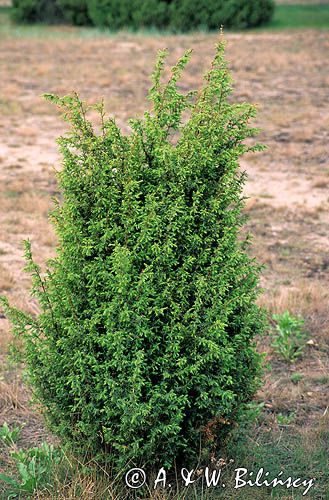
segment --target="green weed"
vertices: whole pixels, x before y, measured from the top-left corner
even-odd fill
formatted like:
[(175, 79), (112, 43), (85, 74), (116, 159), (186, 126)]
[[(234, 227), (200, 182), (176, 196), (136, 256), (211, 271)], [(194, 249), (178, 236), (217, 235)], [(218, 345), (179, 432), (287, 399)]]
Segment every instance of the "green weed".
[(38, 490), (51, 486), (52, 476), (52, 472), (54, 465), (59, 463), (61, 459), (61, 455), (59, 451), (55, 450), (53, 446), (43, 442), (39, 447), (34, 447), (27, 450), (11, 451), (11, 458), (15, 464), (17, 469), (16, 477), (0, 473), (0, 480), (8, 485), (7, 499), (18, 498), (28, 498)]
[(303, 379), (303, 375), (299, 373), (293, 373), (291, 376), (291, 381), (295, 384), (296, 384), (302, 380)]
[(273, 339), (272, 346), (275, 352), (284, 360), (290, 362), (294, 362), (301, 357), (308, 337), (305, 331), (303, 330), (304, 320), (300, 318), (295, 317), (288, 312), (290, 311), (286, 311), (282, 314), (274, 314), (273, 318), (276, 323), (276, 328), (273, 334)]
[(11, 446), (16, 443), (22, 427), (17, 427), (15, 426), (11, 431), (6, 421), (0, 428), (0, 438), (6, 446)]
[(277, 421), (279, 425), (290, 425), (294, 420), (296, 416), (296, 414), (295, 412), (291, 412), (289, 415), (285, 415), (281, 413), (280, 412), (277, 416)]

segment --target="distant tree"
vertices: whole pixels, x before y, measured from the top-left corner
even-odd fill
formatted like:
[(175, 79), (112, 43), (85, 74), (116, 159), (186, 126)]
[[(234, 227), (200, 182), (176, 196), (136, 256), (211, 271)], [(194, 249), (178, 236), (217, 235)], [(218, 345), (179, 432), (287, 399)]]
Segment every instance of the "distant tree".
[(22, 22), (42, 22), (55, 23), (63, 21), (63, 15), (62, 10), (56, 1), (52, 0), (13, 0), (12, 7), (12, 16), (15, 21)]
[(132, 0), (13, 0), (13, 17), (16, 21), (25, 22), (55, 22), (64, 21), (79, 25), (92, 24), (101, 27), (107, 27), (113, 30), (128, 28), (136, 29), (148, 27), (153, 27), (161, 29), (169, 29), (177, 32), (198, 29), (218, 29), (222, 24), (226, 28), (235, 28), (239, 29), (258, 26), (267, 22), (271, 19), (274, 9), (274, 0)]

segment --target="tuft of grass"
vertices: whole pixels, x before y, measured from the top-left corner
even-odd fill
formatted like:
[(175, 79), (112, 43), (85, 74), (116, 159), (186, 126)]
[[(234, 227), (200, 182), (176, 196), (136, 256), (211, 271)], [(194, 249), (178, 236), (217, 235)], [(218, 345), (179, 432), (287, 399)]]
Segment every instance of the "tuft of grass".
[(293, 423), (295, 419), (296, 415), (296, 413), (294, 412), (292, 412), (287, 415), (280, 413), (277, 414), (277, 421), (279, 425), (289, 425)]
[(283, 479), (288, 477), (308, 479), (315, 478), (314, 486), (310, 489), (306, 496), (302, 496), (302, 487), (292, 491), (282, 487), (244, 487), (239, 490), (233, 490), (230, 496), (231, 491), (227, 489), (223, 498), (259, 499), (263, 500), (267, 497), (285, 499), (328, 499), (329, 469), (329, 436), (328, 415), (321, 417), (316, 428), (307, 427), (298, 430), (295, 426), (288, 426), (287, 417), (290, 424), (295, 416), (292, 412), (288, 417), (281, 416), (285, 423), (281, 422), (282, 428), (269, 428), (265, 415), (262, 425), (242, 426), (237, 429), (228, 449), (229, 456), (234, 459), (234, 467), (244, 467), (251, 471), (257, 471), (262, 468), (269, 473), (268, 477), (273, 478), (278, 476), (279, 472), (283, 471)]
[(316, 384), (324, 385), (329, 383), (329, 375), (320, 375), (322, 376), (315, 377), (313, 380)]
[(281, 314), (274, 314), (273, 318), (276, 324), (276, 328), (273, 334), (273, 339), (272, 346), (274, 350), (284, 361), (293, 362), (301, 357), (307, 341), (308, 336), (303, 329), (304, 321), (303, 319), (295, 317), (288, 312), (290, 311), (286, 311)]
[(291, 381), (295, 384), (296, 384), (302, 380), (303, 379), (303, 375), (299, 373), (296, 372), (291, 375)]
[(9, 427), (7, 423), (8, 422), (4, 422), (2, 426), (1, 428), (0, 426), (0, 438), (3, 442), (5, 445), (10, 446), (14, 445), (18, 438), (21, 430), (21, 427), (15, 426), (11, 429)]

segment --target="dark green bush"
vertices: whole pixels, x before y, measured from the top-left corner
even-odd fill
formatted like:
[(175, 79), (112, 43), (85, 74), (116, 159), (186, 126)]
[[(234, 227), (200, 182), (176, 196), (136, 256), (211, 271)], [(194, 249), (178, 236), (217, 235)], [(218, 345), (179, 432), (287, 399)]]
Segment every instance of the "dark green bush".
[(91, 24), (91, 20), (89, 16), (88, 9), (87, 0), (57, 0), (59, 6), (61, 10), (63, 19), (69, 23), (80, 26), (87, 25)]
[(12, 16), (15, 21), (20, 22), (42, 22), (55, 23), (63, 21), (63, 13), (57, 1), (53, 0), (13, 0), (12, 9)]
[(136, 7), (133, 12), (132, 16), (133, 18), (133, 28), (137, 29), (141, 27), (155, 27), (160, 29), (167, 28), (170, 23), (170, 13), (168, 9), (168, 2), (159, 0), (147, 0), (139, 1), (136, 2)]
[(169, 22), (169, 13), (166, 2), (161, 0), (88, 0), (89, 15), (94, 25), (101, 27), (107, 27), (113, 30), (128, 28), (138, 29), (138, 28), (151, 26), (161, 28), (168, 26)]
[(36, 22), (53, 23), (61, 23), (66, 22), (77, 25), (85, 25), (92, 24), (88, 13), (87, 0), (13, 0), (12, 16), (15, 21), (20, 22), (27, 22), (32, 23)]
[(226, 28), (245, 28), (258, 26), (267, 22), (270, 20), (274, 11), (274, 4), (273, 0), (252, 0), (248, 1), (242, 0), (174, 0), (170, 6), (171, 14), (171, 27), (178, 31), (186, 31), (195, 28), (200, 28), (217, 29), (222, 25)]
[(222, 16), (222, 24), (228, 28), (246, 28), (259, 26), (268, 22), (271, 18), (273, 14), (275, 5), (273, 0), (254, 0), (250, 1), (240, 0), (228, 0), (230, 1), (223, 0), (220, 15), (214, 6), (211, 19), (213, 23), (211, 27), (216, 27), (216, 23)]
[(273, 14), (274, 0), (251, 0), (247, 2), (243, 0), (82, 0), (82, 3), (78, 0), (14, 0), (13, 16), (16, 20), (33, 22), (38, 21), (51, 22), (64, 20), (74, 24), (83, 25), (92, 22), (95, 26), (106, 27), (115, 30), (126, 28), (136, 29), (146, 27), (169, 28), (175, 31), (187, 31), (193, 29), (218, 29), (222, 25), (227, 28), (243, 28), (259, 26), (269, 21)]
[(199, 28), (208, 29), (217, 29), (221, 26), (239, 28), (254, 27), (269, 21), (273, 13), (274, 7), (274, 0), (252, 0), (248, 2), (241, 0), (174, 0), (170, 1), (158, 0), (88, 0), (89, 14), (95, 26), (105, 26), (115, 30), (130, 27), (137, 29), (141, 27), (153, 26), (159, 28), (170, 28), (176, 31), (186, 31)]
[(48, 99), (60, 106), (71, 125), (70, 132), (59, 140), (64, 163), (58, 177), (64, 200), (57, 204), (52, 216), (59, 240), (57, 252), (44, 277), (32, 258), (30, 242), (26, 243), (27, 269), (33, 276), (33, 295), (39, 299), (41, 313), (35, 318), (9, 306), (7, 299), (1, 299), (16, 333), (23, 336), (31, 382), (52, 429), (66, 441), (120, 467), (127, 463), (167, 465), (198, 456), (200, 443), (213, 445), (228, 433), (239, 409), (252, 397), (259, 381), (259, 358), (252, 339), (264, 329), (263, 316), (256, 303), (259, 267), (246, 252), (248, 241), (239, 231), (244, 223), (242, 191), (246, 175), (239, 170), (238, 159), (245, 152), (262, 148), (246, 146), (243, 141), (258, 132), (248, 124), (256, 112), (250, 104), (234, 104), (228, 101), (232, 86), (223, 55), (224, 47), (221, 41), (201, 91), (181, 94), (176, 84), (191, 53), (186, 53), (172, 69), (171, 77), (166, 84), (160, 82), (166, 52), (161, 52), (153, 75), (153, 85), (149, 92), (152, 108), (143, 118), (131, 120), (131, 134), (123, 135), (113, 119), (104, 117), (103, 105), (98, 105), (102, 126), (98, 135), (86, 117), (87, 109), (77, 96), (60, 98), (49, 94)]
[(110, 26), (114, 30), (131, 25), (132, 19), (132, 10), (129, 6), (133, 5), (133, 1), (127, 0), (88, 0), (88, 12), (93, 24), (100, 27)]

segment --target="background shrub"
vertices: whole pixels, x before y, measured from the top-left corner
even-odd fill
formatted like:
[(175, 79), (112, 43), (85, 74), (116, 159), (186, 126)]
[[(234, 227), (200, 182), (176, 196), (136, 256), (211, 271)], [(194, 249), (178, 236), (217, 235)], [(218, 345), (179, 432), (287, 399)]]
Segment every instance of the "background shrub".
[(200, 28), (217, 29), (222, 25), (226, 28), (245, 28), (258, 26), (267, 22), (270, 20), (274, 11), (274, 2), (271, 0), (252, 0), (247, 2), (242, 0), (174, 0), (170, 6), (171, 14), (171, 27), (178, 31), (186, 31), (195, 28)]
[(14, 0), (13, 16), (16, 20), (33, 22), (38, 21), (51, 22), (63, 20), (79, 25), (92, 23), (96, 26), (109, 28), (113, 30), (128, 28), (136, 29), (146, 27), (169, 28), (175, 31), (186, 31), (194, 29), (218, 29), (222, 25), (228, 28), (245, 28), (258, 26), (270, 20), (274, 10), (274, 0), (251, 0), (247, 2), (243, 0), (109, 0), (53, 0)]
[(132, 10), (131, 6), (134, 5), (134, 0), (88, 0), (88, 9), (89, 15), (94, 25), (101, 27), (110, 27), (114, 30), (131, 25), (132, 23)]
[[(161, 51), (153, 76), (153, 85), (149, 92), (152, 110), (139, 119), (131, 120), (131, 133), (124, 136), (112, 118), (106, 118), (102, 104), (96, 106), (100, 113), (101, 133), (97, 134), (86, 117), (87, 109), (77, 96), (46, 96), (60, 107), (71, 126), (70, 132), (59, 140), (64, 163), (58, 177), (64, 201), (57, 204), (52, 216), (59, 240), (56, 258), (51, 260), (45, 278), (32, 258), (30, 242), (26, 242), (27, 269), (33, 276), (32, 294), (38, 298), (42, 312), (35, 318), (12, 307), (3, 299), (3, 305), (16, 333), (23, 336), (31, 383), (53, 431), (79, 449), (121, 468), (127, 463), (168, 466), (192, 459), (196, 462), (201, 445), (215, 447), (218, 440), (227, 434), (241, 408), (251, 399), (258, 384), (259, 356), (254, 349), (253, 338), (264, 329), (263, 316), (256, 303), (259, 267), (246, 252), (248, 241), (239, 232), (244, 222), (242, 190), (245, 178), (238, 165), (240, 154), (260, 147), (247, 147), (243, 141), (258, 131), (248, 125), (255, 112), (251, 105), (230, 103), (231, 83), (224, 59), (224, 45), (220, 42), (201, 91), (182, 94), (178, 91), (177, 82), (190, 56), (188, 51), (173, 68), (168, 83), (160, 83), (166, 53)], [(182, 121), (183, 112), (189, 112), (189, 119)]]
[[(213, 6), (212, 15), (212, 22), (222, 19), (222, 24), (227, 27), (237, 28), (241, 29), (242, 28), (255, 27), (264, 24), (270, 20), (273, 14), (275, 5), (273, 0), (254, 0), (250, 1), (240, 0), (222, 0), (222, 5), (220, 9), (216, 9), (215, 5)], [(215, 28), (219, 24), (212, 24), (211, 27)]]
[(87, 0), (57, 0), (58, 5), (61, 11), (63, 20), (67, 21), (69, 23), (80, 26), (87, 25), (91, 24), (91, 21), (88, 10)]
[(20, 22), (41, 22), (54, 23), (63, 21), (63, 13), (57, 1), (51, 0), (13, 0), (12, 16), (15, 21)]
[(160, 28), (168, 27), (169, 19), (168, 3), (160, 0), (88, 0), (89, 15), (94, 25), (101, 27), (107, 27), (113, 30), (128, 28), (136, 29), (150, 26)]
[(170, 23), (170, 12), (168, 8), (170, 1), (148, 0), (142, 0), (136, 2), (136, 6), (133, 12), (133, 26), (136, 30), (141, 27), (155, 27), (160, 29), (164, 28), (168, 28)]
[(66, 22), (77, 25), (85, 25), (92, 24), (88, 13), (87, 0), (13, 0), (12, 16), (15, 21), (32, 23), (36, 22), (47, 23), (61, 23)]

